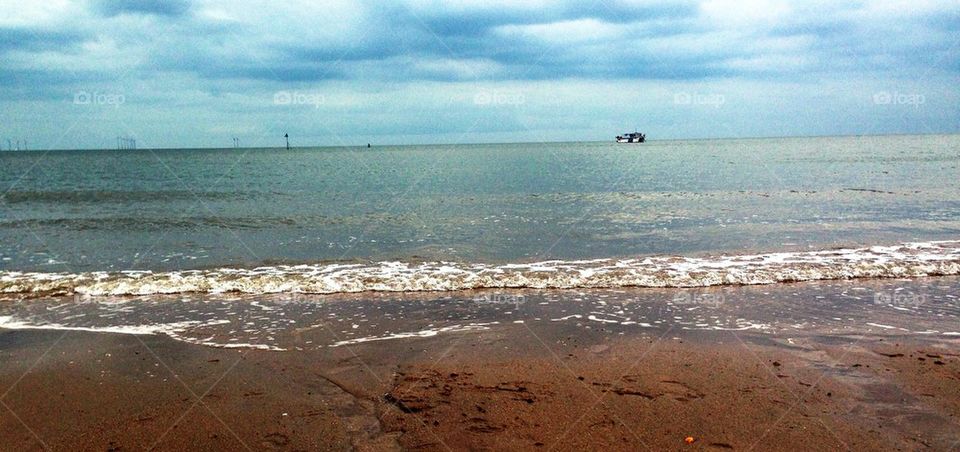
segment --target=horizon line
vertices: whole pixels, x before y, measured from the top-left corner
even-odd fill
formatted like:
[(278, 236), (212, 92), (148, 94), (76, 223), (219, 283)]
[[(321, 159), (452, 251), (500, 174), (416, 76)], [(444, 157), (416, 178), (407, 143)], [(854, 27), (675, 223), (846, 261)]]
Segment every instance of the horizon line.
[[(913, 136), (959, 135), (960, 132), (928, 132), (926, 133), (885, 133), (810, 135), (779, 135), (732, 137), (671, 138), (663, 139), (648, 139), (646, 143), (620, 143), (638, 145), (658, 142), (698, 141), (744, 140), (769, 139), (837, 138)], [(388, 143), (380, 144), (367, 143), (352, 145), (322, 145), (290, 146), (289, 149), (347, 148), (364, 148), (385, 147), (444, 146), (506, 145), (527, 144), (595, 143), (605, 143), (618, 144), (612, 140), (585, 140), (581, 141), (527, 141), (483, 142), (417, 143), (395, 144)], [(61, 151), (115, 151), (119, 152), (189, 150), (252, 150), (256, 149), (271, 150), (287, 150), (286, 146), (282, 144), (277, 146), (206, 147), (139, 147), (135, 149), (99, 148), (57, 148), (14, 150), (6, 150), (0, 149), (0, 153), (8, 154)]]

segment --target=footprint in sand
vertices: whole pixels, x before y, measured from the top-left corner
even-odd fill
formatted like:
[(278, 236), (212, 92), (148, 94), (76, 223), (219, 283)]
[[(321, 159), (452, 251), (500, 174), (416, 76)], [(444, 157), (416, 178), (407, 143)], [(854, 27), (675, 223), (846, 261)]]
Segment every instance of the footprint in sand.
[(280, 433), (271, 433), (266, 435), (261, 442), (261, 445), (268, 448), (277, 449), (281, 448), (289, 444), (291, 440), (287, 436)]

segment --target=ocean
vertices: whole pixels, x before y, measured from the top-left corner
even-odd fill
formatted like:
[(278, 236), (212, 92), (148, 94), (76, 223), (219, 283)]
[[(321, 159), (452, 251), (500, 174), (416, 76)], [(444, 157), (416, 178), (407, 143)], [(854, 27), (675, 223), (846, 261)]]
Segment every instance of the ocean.
[[(56, 325), (73, 328), (114, 327), (102, 311), (138, 299), (143, 310), (173, 296), (186, 300), (210, 296), (232, 313), (231, 300), (256, 301), (324, 303), (323, 295), (395, 293), (421, 298), (538, 299), (577, 290), (618, 291), (607, 295), (623, 299), (621, 288), (699, 288), (858, 278), (895, 278), (960, 274), (960, 135), (654, 141), (639, 145), (594, 142), (269, 149), (185, 149), (0, 153), (0, 293), (8, 302), (0, 310), (0, 326)], [(37, 316), (30, 302), (63, 300), (66, 296), (95, 301), (89, 316)], [(168, 313), (169, 324), (192, 326), (198, 320)], [(146, 314), (118, 328), (159, 324)], [(476, 290), (519, 290), (476, 295)], [(205, 326), (224, 320), (204, 316)]]

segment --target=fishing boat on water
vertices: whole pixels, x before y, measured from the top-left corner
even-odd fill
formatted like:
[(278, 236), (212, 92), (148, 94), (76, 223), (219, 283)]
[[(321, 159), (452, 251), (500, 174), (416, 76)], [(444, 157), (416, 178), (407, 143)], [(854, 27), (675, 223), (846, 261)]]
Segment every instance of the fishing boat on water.
[(619, 143), (643, 143), (645, 140), (645, 134), (635, 132), (633, 133), (628, 133), (621, 135), (616, 136), (616, 141)]

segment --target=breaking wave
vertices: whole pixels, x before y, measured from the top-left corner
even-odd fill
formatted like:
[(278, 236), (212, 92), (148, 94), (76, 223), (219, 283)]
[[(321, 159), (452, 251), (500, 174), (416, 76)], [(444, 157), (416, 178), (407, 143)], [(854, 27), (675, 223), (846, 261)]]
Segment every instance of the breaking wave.
[(502, 265), (441, 262), (416, 263), (382, 262), (367, 264), (289, 265), (243, 269), (229, 268), (166, 272), (133, 271), (76, 273), (0, 272), (0, 293), (25, 297), (63, 295), (114, 296), (189, 293), (303, 293), (320, 294), (376, 291), (407, 292), (510, 288), (554, 289), (640, 287), (701, 287), (723, 285), (749, 285), (833, 279), (909, 277), (960, 275), (960, 241), (940, 241), (850, 249), (709, 257), (703, 258), (658, 256), (628, 259), (606, 259), (506, 264)]

